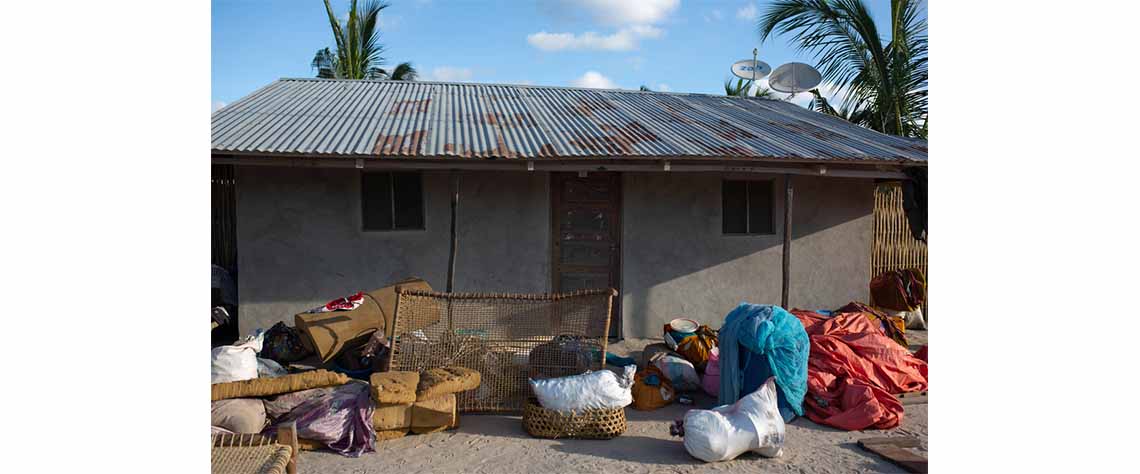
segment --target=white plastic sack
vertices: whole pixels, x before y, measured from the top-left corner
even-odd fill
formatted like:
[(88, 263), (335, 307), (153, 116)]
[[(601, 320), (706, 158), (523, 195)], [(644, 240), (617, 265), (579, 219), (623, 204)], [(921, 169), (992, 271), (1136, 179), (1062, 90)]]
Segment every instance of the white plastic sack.
[(908, 329), (913, 329), (926, 330), (927, 327), (921, 306), (912, 311), (899, 311), (881, 308), (878, 308), (889, 316), (903, 318), (905, 327)]
[(914, 310), (906, 313), (905, 320), (907, 329), (913, 329), (926, 330), (927, 326), (922, 308), (921, 306)]
[(706, 462), (716, 462), (730, 460), (747, 451), (753, 451), (765, 457), (780, 457), (785, 435), (785, 425), (778, 409), (775, 380), (772, 376), (756, 391), (742, 398), (732, 405), (723, 405), (710, 410), (689, 410), (684, 417), (684, 446), (689, 454)]
[(249, 336), (239, 341), (234, 345), (216, 347), (212, 351), (212, 360), (211, 383), (219, 383), (253, 379), (258, 377), (258, 370), (257, 353), (261, 351), (264, 332), (259, 330), (255, 335)]
[(677, 391), (682, 392), (690, 392), (700, 389), (701, 380), (695, 368), (692, 363), (682, 357), (665, 353), (655, 354), (652, 362), (669, 380)]
[(541, 406), (547, 409), (559, 411), (579, 411), (585, 409), (608, 408), (621, 408), (629, 405), (633, 402), (631, 390), (637, 366), (632, 365), (623, 367), (623, 373), (620, 377), (611, 370), (603, 370), (571, 376), (538, 380), (531, 379), (530, 384)]

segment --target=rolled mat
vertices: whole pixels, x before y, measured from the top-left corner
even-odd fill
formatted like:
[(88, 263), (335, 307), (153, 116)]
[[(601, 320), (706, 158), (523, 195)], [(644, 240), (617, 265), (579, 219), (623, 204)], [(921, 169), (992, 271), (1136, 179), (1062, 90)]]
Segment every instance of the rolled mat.
[(411, 404), (417, 400), (417, 387), (421, 381), (419, 373), (402, 371), (372, 373), (370, 380), (373, 401), (377, 404)]
[(416, 400), (420, 401), (434, 399), (446, 394), (451, 394), (476, 388), (480, 385), (481, 377), (479, 372), (465, 367), (443, 367), (429, 369), (421, 372), (416, 393)]
[(376, 441), (382, 441), (400, 438), (405, 436), (409, 433), (407, 429), (400, 429), (396, 430), (376, 430)]
[(402, 429), (406, 430), (410, 428), (412, 423), (412, 416), (413, 404), (377, 404), (375, 408), (372, 420), (374, 430), (378, 431)]
[(211, 401), (238, 398), (266, 397), (304, 390), (345, 384), (350, 380), (347, 375), (321, 370), (312, 371), (269, 378), (259, 378), (241, 381), (212, 384), (211, 389)]
[(431, 433), (448, 429), (457, 425), (457, 410), (456, 397), (454, 393), (449, 393), (439, 397), (418, 402), (413, 405), (411, 411), (411, 432), (418, 434)]

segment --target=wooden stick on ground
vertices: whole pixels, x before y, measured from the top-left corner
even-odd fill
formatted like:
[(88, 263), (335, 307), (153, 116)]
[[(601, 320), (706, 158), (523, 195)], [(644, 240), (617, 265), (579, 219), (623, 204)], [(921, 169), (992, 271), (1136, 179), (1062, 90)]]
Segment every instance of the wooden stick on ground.
[(928, 473), (927, 458), (906, 449), (920, 446), (920, 442), (912, 437), (878, 437), (859, 440), (858, 444), (862, 448), (876, 454), (912, 473)]

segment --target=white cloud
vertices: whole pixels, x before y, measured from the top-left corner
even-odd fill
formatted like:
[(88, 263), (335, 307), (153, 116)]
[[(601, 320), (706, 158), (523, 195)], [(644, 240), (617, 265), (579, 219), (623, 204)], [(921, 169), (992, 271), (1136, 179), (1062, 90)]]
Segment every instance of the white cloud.
[(756, 5), (751, 3), (737, 10), (736, 15), (737, 18), (742, 20), (749, 21), (754, 21), (759, 17), (759, 12)]
[(717, 9), (713, 9), (708, 13), (704, 15), (704, 20), (707, 22), (719, 21), (723, 19), (723, 14), (721, 10)]
[[(817, 88), (820, 92), (828, 101), (831, 106), (838, 110), (841, 106), (849, 88), (838, 88), (829, 82), (823, 82)], [(770, 98), (789, 101), (805, 108), (809, 106), (814, 96), (809, 92), (800, 92), (791, 97), (791, 94), (772, 90)], [(761, 87), (771, 89), (768, 80), (768, 76), (757, 81), (750, 92), (754, 92)]]
[(659, 23), (679, 7), (681, 0), (563, 0), (554, 5), (553, 12), (561, 16), (572, 17), (582, 13), (588, 14), (596, 23), (617, 27), (636, 24), (645, 25)]
[(663, 21), (680, 5), (680, 0), (563, 0), (556, 3), (544, 5), (553, 9), (553, 13), (558, 16), (572, 18), (585, 13), (595, 24), (616, 29), (611, 33), (588, 31), (582, 33), (541, 31), (527, 36), (528, 43), (542, 51), (587, 50), (616, 51), (628, 51), (637, 49), (640, 41), (644, 39), (655, 39), (664, 36), (664, 29), (654, 25)]
[(470, 81), (473, 77), (473, 73), (471, 69), (467, 68), (447, 66), (434, 67), (427, 76), (427, 80), (449, 82), (461, 82)]
[(226, 102), (220, 101), (213, 101), (211, 105), (211, 112), (213, 112), (218, 110), (226, 105)]
[(551, 33), (544, 31), (528, 35), (527, 40), (532, 46), (545, 51), (580, 50), (625, 51), (637, 49), (639, 40), (646, 38), (660, 38), (664, 32), (659, 28), (647, 25), (634, 25), (619, 30), (611, 35), (603, 35), (590, 31), (581, 34), (567, 33)]
[(614, 82), (600, 73), (595, 71), (588, 71), (580, 77), (571, 81), (570, 84), (576, 87), (604, 89), (617, 89), (618, 87)]
[(662, 92), (670, 92), (670, 88), (667, 84), (663, 83), (659, 83), (657, 86), (656, 90)]
[(402, 22), (402, 17), (394, 15), (387, 15), (381, 14), (378, 18), (378, 23), (380, 27), (381, 31), (390, 30), (398, 30)]

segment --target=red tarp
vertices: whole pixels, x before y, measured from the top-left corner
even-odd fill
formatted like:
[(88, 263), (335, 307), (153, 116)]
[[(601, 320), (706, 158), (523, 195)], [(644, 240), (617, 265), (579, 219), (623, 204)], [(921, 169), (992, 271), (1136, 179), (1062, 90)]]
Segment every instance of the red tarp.
[(813, 421), (845, 430), (888, 429), (898, 426), (902, 422), (903, 406), (894, 394), (927, 390), (927, 364), (911, 355), (907, 349), (890, 339), (863, 313), (838, 313), (830, 318), (811, 311), (793, 310), (793, 314), (800, 320), (809, 336), (811, 347), (808, 363), (808, 393), (804, 400), (805, 414)]

